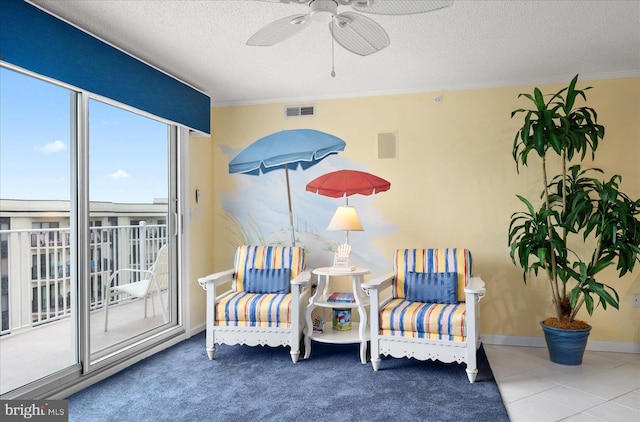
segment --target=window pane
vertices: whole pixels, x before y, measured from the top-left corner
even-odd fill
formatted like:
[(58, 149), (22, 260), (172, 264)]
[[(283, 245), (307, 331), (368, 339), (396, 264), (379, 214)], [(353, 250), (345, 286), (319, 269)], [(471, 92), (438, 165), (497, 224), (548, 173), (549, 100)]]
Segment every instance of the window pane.
[[(169, 207), (169, 166), (168, 129), (166, 124), (96, 100), (89, 100), (89, 187), (90, 209), (90, 250), (91, 330), (90, 349), (94, 358), (112, 352), (169, 322), (170, 287), (166, 270), (168, 256), (161, 253), (163, 246), (168, 243), (167, 226)], [(152, 272), (161, 267), (155, 263), (164, 258), (164, 274)]]
[(71, 263), (70, 225), (71, 129), (71, 91), (4, 68), (0, 68), (0, 215), (0, 309), (2, 313), (0, 344), (0, 395), (78, 363), (74, 332), (71, 295), (75, 284), (68, 271), (64, 271)]

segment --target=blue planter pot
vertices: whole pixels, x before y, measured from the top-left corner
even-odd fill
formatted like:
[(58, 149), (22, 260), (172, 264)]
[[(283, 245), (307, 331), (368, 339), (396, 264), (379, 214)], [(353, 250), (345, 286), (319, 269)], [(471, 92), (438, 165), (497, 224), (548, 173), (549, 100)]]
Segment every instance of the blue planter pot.
[(591, 327), (580, 330), (570, 330), (550, 327), (541, 322), (541, 326), (543, 330), (549, 353), (550, 359), (552, 362), (565, 365), (581, 365)]

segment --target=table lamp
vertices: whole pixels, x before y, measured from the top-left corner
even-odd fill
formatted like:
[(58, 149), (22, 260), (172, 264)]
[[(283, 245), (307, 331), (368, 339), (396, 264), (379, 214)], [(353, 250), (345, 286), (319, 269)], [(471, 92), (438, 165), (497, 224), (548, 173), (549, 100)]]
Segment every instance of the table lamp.
[(356, 268), (350, 264), (350, 258), (349, 231), (364, 231), (354, 207), (346, 205), (347, 206), (339, 206), (333, 216), (326, 230), (344, 230), (346, 234), (345, 240), (345, 244), (339, 246), (335, 255), (333, 268), (337, 269), (352, 270)]

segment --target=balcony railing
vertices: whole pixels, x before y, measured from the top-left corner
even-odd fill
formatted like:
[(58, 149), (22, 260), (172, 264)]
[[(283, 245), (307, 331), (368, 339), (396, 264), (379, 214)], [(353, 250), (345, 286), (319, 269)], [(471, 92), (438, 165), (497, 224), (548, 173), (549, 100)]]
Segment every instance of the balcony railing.
[[(0, 336), (30, 327), (69, 317), (71, 313), (72, 276), (72, 257), (70, 228), (40, 228), (28, 230), (0, 230), (0, 309), (2, 316)], [(154, 262), (157, 252), (167, 241), (167, 225), (149, 225), (142, 222), (135, 226), (99, 226), (90, 228), (89, 257), (90, 257), (88, 286), (90, 297), (90, 308), (94, 310), (103, 307), (103, 286), (114, 271), (121, 268), (146, 269)]]

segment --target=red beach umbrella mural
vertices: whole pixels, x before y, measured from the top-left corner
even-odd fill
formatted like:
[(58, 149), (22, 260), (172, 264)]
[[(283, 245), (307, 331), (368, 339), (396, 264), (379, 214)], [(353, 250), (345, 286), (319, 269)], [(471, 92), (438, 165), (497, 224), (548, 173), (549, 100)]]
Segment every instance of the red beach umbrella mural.
[(307, 191), (334, 198), (345, 197), (348, 205), (348, 197), (355, 194), (368, 195), (386, 191), (390, 189), (391, 185), (388, 181), (372, 174), (366, 172), (354, 170), (341, 170), (329, 173), (318, 177), (310, 182), (305, 186)]

